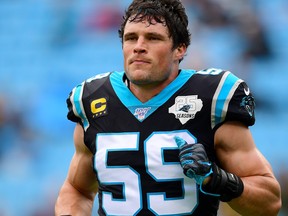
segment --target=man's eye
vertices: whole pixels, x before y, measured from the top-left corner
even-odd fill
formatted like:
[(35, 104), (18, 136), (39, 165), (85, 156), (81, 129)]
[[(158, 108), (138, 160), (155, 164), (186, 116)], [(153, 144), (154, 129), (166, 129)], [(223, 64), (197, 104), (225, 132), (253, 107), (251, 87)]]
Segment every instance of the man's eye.
[(135, 37), (128, 37), (124, 39), (127, 41), (132, 41), (138, 39)]
[(149, 40), (159, 40), (159, 38), (157, 37), (150, 37)]

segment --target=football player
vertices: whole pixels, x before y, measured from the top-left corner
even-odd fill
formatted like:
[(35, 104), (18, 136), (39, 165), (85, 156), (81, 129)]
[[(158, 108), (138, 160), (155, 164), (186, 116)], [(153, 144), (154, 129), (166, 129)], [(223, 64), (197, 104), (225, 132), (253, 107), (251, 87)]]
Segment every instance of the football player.
[(180, 0), (134, 0), (126, 11), (119, 33), (122, 43), (125, 71), (115, 71), (95, 76), (86, 80), (72, 90), (67, 101), (69, 110), (68, 119), (76, 123), (74, 135), (75, 151), (66, 179), (60, 191), (55, 208), (56, 215), (91, 215), (95, 196), (98, 192), (99, 215), (130, 215), (175, 215), (212, 216), (216, 215), (220, 201), (226, 202), (241, 215), (277, 215), (281, 205), (279, 185), (268, 162), (256, 147), (249, 129), (255, 122), (254, 108), (255, 104), (253, 96), (245, 82), (228, 71), (212, 68), (199, 71), (180, 69), (180, 64), (190, 43), (190, 34), (188, 30), (188, 19)]

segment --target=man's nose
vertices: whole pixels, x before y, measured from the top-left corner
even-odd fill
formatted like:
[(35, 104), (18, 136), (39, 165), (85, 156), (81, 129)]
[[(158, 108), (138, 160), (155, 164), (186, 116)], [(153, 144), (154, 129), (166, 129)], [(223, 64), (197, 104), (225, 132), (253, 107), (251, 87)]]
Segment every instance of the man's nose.
[(134, 52), (137, 53), (145, 53), (147, 51), (147, 47), (144, 39), (142, 38), (138, 38), (136, 45), (135, 43)]

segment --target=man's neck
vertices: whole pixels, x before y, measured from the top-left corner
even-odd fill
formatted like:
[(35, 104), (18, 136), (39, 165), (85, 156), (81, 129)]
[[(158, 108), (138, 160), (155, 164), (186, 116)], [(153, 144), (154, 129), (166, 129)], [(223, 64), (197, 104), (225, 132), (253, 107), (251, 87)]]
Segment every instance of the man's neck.
[(177, 73), (176, 77), (171, 77), (164, 81), (160, 82), (157, 83), (157, 82), (149, 84), (145, 84), (141, 85), (142, 84), (137, 84), (130, 82), (126, 76), (124, 78), (124, 80), (123, 80), (132, 93), (143, 103), (144, 103), (151, 99), (157, 95), (167, 86), (179, 75)]

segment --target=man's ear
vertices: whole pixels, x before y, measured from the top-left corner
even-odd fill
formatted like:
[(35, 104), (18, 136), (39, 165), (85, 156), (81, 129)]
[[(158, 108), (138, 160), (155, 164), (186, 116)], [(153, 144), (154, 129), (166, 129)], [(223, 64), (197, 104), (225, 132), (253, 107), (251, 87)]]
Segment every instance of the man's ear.
[(187, 49), (187, 48), (184, 44), (179, 46), (176, 48), (176, 57), (178, 60), (182, 60), (184, 57), (186, 53)]

